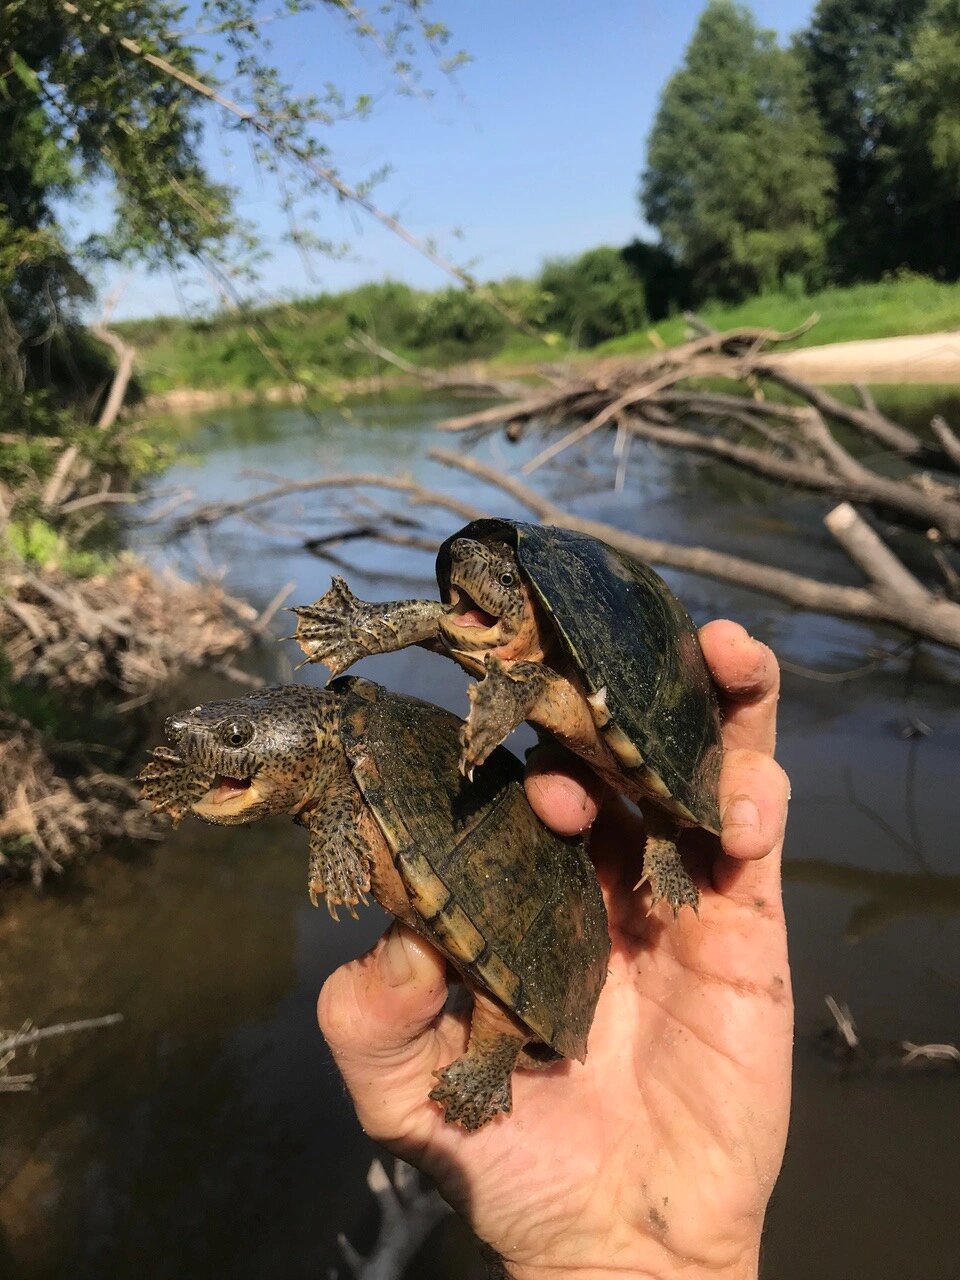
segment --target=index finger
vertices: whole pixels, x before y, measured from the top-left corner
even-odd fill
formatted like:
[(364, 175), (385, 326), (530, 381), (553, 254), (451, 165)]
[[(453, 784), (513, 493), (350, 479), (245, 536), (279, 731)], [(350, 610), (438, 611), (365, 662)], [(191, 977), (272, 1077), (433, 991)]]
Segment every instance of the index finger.
[(768, 646), (751, 638), (743, 626), (728, 620), (716, 620), (705, 625), (699, 632), (701, 646), (719, 693), (723, 718), (723, 736), (725, 749), (743, 748), (773, 755), (776, 741), (776, 715), (780, 684), (779, 667), (775, 656)]

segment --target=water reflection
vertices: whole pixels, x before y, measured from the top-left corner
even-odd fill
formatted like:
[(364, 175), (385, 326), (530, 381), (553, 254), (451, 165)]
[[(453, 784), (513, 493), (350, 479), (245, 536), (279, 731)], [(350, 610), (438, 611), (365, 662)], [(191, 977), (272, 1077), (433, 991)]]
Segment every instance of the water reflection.
[[(325, 974), (374, 940), (384, 920), (375, 909), (337, 927), (306, 903), (306, 838), (285, 821), (244, 831), (185, 825), (159, 845), (92, 864), (82, 883), (49, 899), (8, 893), (0, 917), (0, 1022), (49, 1021), (120, 1010), (123, 1026), (75, 1040), (48, 1042), (36, 1056), (37, 1090), (3, 1099), (0, 1141), (0, 1273), (14, 1277), (319, 1276), (339, 1264), (335, 1236), (342, 1229), (362, 1248), (375, 1220), (363, 1181), (370, 1155), (315, 1027), (313, 1006)], [(817, 1051), (827, 992), (850, 1004), (863, 1028), (890, 1042), (958, 1039), (960, 663), (942, 652), (906, 650), (858, 678), (827, 684), (791, 675), (785, 679), (780, 754), (794, 782), (785, 889), (798, 1008), (795, 1107), (790, 1149), (767, 1232), (765, 1273), (778, 1278), (956, 1276), (955, 1224), (960, 1212), (955, 1140), (946, 1121), (960, 1104), (957, 1079), (943, 1077), (836, 1078)], [(433, 422), (469, 404), (437, 398), (355, 406), (350, 419), (325, 413), (319, 424), (295, 408), (248, 409), (210, 414), (189, 441), (198, 459), (165, 475), (158, 487), (189, 486), (201, 501), (230, 499), (264, 485), (253, 471), (295, 479), (327, 471), (408, 472), (422, 483), (506, 516), (526, 514), (502, 495), (425, 459)], [(816, 502), (639, 445), (622, 494), (614, 493), (614, 468), (586, 483), (579, 463), (557, 477), (558, 491), (579, 494), (583, 512), (645, 533), (759, 556), (842, 582), (852, 570), (822, 535)], [(261, 527), (232, 521), (170, 547), (143, 532), (139, 548), (156, 561), (224, 567), (228, 585), (264, 604), (288, 580), (301, 601), (325, 591), (332, 569), (303, 543), (345, 523), (333, 493), (302, 496)], [(673, 572), (667, 575), (698, 620), (734, 615), (799, 667), (862, 668), (872, 647), (896, 650), (901, 638), (884, 630), (798, 613), (746, 591)], [(357, 594), (383, 598), (432, 588), (431, 559), (421, 551), (359, 539), (342, 548)], [(359, 673), (464, 713), (464, 674), (442, 658), (416, 650), (366, 661)], [(449, 1223), (419, 1275), (462, 1279), (481, 1263)], [(291, 679), (291, 646), (269, 644), (249, 660), (270, 681)], [(170, 692), (167, 710), (226, 692), (222, 682), (204, 679)], [(482, 445), (482, 456), (512, 465), (540, 447), (535, 439), (512, 447), (497, 439)], [(453, 516), (416, 509), (427, 534), (449, 533)], [(899, 736), (913, 719), (931, 730), (921, 741)], [(296, 678), (321, 684), (324, 672), (308, 668)]]

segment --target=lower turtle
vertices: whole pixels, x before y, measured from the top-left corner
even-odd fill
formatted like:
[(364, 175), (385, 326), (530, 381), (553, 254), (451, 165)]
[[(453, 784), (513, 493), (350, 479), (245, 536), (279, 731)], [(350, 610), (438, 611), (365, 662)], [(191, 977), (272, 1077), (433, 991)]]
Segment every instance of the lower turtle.
[(461, 767), (470, 774), (523, 719), (545, 729), (589, 763), (602, 778), (642, 808), (647, 832), (640, 883), (650, 881), (654, 904), (666, 899), (676, 916), (685, 903), (697, 910), (700, 894), (679, 857), (677, 842), (682, 827), (699, 827), (720, 834), (717, 794), (722, 752), (718, 703), (693, 622), (675, 595), (648, 564), (582, 532), (503, 519), (479, 519), (444, 541), (435, 564), (441, 600), (361, 601), (340, 576), (316, 603), (297, 608), (296, 638), (308, 661), (325, 663), (335, 676), (363, 657), (417, 645), (446, 654), (481, 680), (469, 687), (470, 714), (462, 732)]
[(460, 720), (449, 712), (358, 678), (341, 678), (325, 690), (280, 685), (230, 700), (212, 701), (168, 718), (166, 740), (138, 776), (145, 801), (177, 822), (190, 813), (212, 824), (241, 825), (272, 814), (288, 814), (309, 831), (309, 894), (315, 906), (322, 895), (334, 919), (341, 905), (353, 915), (369, 893), (388, 911), (437, 946), (470, 989), (474, 1000), (467, 1053), (440, 1071), (430, 1097), (442, 1106), (446, 1119), (473, 1131), (512, 1107), (511, 1072), (564, 1058), (585, 1059), (589, 1029), (606, 974), (610, 945), (602, 894), (582, 840), (560, 838), (544, 828), (525, 801), (521, 763), (506, 749), (497, 749), (469, 781), (458, 769)]

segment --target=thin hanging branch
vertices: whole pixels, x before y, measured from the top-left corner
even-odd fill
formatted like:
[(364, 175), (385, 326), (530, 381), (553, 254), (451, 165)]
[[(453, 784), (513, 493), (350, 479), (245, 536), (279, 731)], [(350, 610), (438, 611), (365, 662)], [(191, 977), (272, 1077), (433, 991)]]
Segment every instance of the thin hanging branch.
[(71, 0), (59, 0), (60, 7), (66, 13), (95, 28), (100, 34), (112, 39), (127, 53), (142, 60), (218, 106), (267, 140), (276, 154), (294, 160), (309, 172), (315, 180), (327, 186), (342, 199), (361, 209), (412, 248), (504, 316), (511, 325), (541, 340), (544, 336), (529, 325), (500, 299), (493, 290), (479, 282), (473, 274), (442, 255), (430, 241), (416, 235), (395, 217), (377, 206), (367, 194), (345, 182), (334, 169), (321, 163), (308, 147), (290, 140), (271, 119), (233, 101), (208, 84), (162, 57), (148, 51), (137, 41), (121, 35), (102, 22), (97, 21)]

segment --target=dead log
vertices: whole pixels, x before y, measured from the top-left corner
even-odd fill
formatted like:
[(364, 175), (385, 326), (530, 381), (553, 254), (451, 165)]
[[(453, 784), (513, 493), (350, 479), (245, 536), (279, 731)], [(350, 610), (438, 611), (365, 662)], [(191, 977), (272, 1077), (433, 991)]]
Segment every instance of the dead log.
[[(599, 521), (581, 517), (562, 508), (516, 479), (472, 458), (435, 448), (430, 456), (448, 466), (467, 472), (510, 494), (543, 521), (577, 529), (650, 562), (688, 571), (765, 592), (798, 607), (843, 617), (891, 623), (913, 634), (960, 649), (960, 605), (939, 598), (913, 579), (922, 596), (912, 592), (906, 599), (897, 594), (897, 584), (872, 577), (866, 587), (849, 587), (832, 584), (703, 547), (687, 547), (630, 533)], [(848, 553), (855, 540), (862, 546), (865, 523), (847, 504), (828, 516), (827, 528)], [(867, 561), (857, 560), (862, 569)]]

